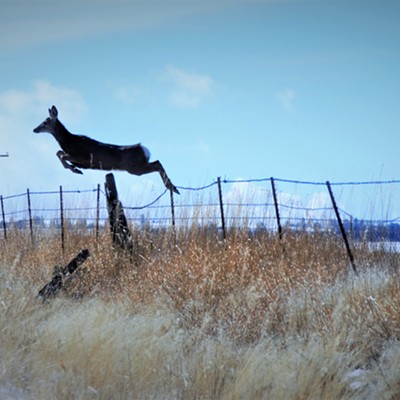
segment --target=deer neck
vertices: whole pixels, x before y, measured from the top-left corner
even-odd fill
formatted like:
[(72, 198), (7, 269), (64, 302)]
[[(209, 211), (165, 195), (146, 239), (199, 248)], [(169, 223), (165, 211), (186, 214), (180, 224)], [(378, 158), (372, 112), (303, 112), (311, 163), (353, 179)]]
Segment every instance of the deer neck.
[(57, 122), (53, 131), (52, 134), (57, 141), (60, 145), (63, 148), (68, 145), (71, 141), (71, 140), (74, 135), (68, 131), (65, 127), (61, 122), (57, 120)]

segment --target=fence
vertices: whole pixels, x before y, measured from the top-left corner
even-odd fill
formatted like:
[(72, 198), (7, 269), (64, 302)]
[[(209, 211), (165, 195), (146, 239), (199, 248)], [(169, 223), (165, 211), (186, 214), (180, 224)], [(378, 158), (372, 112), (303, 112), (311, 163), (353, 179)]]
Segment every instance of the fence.
[[(245, 228), (252, 231), (267, 230), (276, 231), (281, 239), (286, 229), (307, 231), (320, 230), (328, 230), (339, 233), (350, 232), (353, 239), (400, 241), (400, 209), (399, 188), (400, 180), (360, 182), (312, 182), (270, 178), (239, 180), (218, 179), (202, 187), (178, 187), (182, 195), (177, 197), (165, 190), (159, 195), (143, 204), (132, 205), (135, 199), (130, 198), (130, 204), (124, 200), (124, 191), (120, 188), (120, 195), (129, 221), (140, 226), (147, 224), (154, 227), (204, 226), (213, 226), (220, 231), (223, 238), (227, 236), (228, 230), (233, 227)], [(96, 188), (84, 190), (64, 190), (61, 185), (57, 191), (37, 192), (28, 189), (25, 193), (0, 197), (2, 223), (0, 228), (3, 237), (6, 241), (9, 229), (28, 229), (33, 243), (37, 231), (59, 230), (63, 248), (64, 246), (66, 225), (91, 229), (97, 237), (100, 229), (107, 221), (104, 191), (99, 183)], [(353, 188), (368, 188), (365, 202), (358, 200)], [(333, 192), (350, 187), (350, 202), (341, 194), (338, 202)], [(361, 218), (355, 214), (364, 208), (368, 218)], [(281, 190), (284, 185), (292, 185), (292, 191)], [(377, 210), (382, 211), (379, 218), (370, 218), (377, 215)], [(352, 210), (342, 207), (345, 202)], [(381, 198), (376, 200), (377, 192)], [(311, 187), (311, 194), (306, 191)]]

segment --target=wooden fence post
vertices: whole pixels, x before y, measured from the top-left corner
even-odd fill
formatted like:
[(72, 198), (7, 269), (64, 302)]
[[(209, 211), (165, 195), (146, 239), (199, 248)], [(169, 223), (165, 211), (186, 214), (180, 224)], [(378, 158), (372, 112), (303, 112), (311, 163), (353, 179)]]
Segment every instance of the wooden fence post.
[(133, 254), (133, 243), (132, 236), (129, 229), (122, 205), (118, 198), (118, 194), (114, 177), (112, 173), (106, 174), (105, 188), (109, 218), (109, 222), (113, 244), (123, 250), (129, 252), (132, 257)]
[(326, 183), (329, 193), (334, 210), (336, 215), (339, 227), (342, 237), (344, 241), (348, 256), (354, 272), (358, 277), (358, 273), (353, 254), (350, 247), (344, 227), (341, 218), (331, 186), (330, 182), (326, 180)]
[(45, 300), (49, 298), (53, 297), (64, 287), (64, 283), (71, 275), (90, 255), (88, 249), (84, 249), (64, 267), (61, 268), (56, 266), (54, 269), (53, 277), (51, 281), (47, 284), (39, 291), (38, 296)]
[(283, 234), (280, 217), (279, 208), (277, 197), (276, 189), (274, 179), (272, 176), (270, 179), (271, 183), (273, 196), (275, 209), (275, 212), (277, 220), (278, 230), (278, 234), (279, 240), (282, 240), (283, 236)]
[(217, 178), (218, 185), (219, 199), (220, 209), (222, 228), (222, 232), (223, 238), (225, 241), (226, 237), (226, 233), (225, 220), (223, 203), (222, 190), (221, 185), (221, 181), (220, 177)]
[(5, 213), (3, 200), (3, 196), (1, 195), (0, 194), (0, 199), (2, 215), (2, 219), (3, 229), (4, 239), (7, 240), (7, 228), (5, 218)]

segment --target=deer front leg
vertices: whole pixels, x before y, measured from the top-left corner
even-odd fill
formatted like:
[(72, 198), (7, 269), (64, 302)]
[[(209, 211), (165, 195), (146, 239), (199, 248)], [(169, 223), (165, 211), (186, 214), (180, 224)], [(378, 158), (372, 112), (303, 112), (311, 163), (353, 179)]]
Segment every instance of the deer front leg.
[(69, 169), (73, 172), (79, 174), (83, 174), (82, 171), (81, 171), (73, 165), (68, 162), (68, 155), (63, 151), (61, 150), (56, 153), (57, 156), (60, 160), (65, 169)]

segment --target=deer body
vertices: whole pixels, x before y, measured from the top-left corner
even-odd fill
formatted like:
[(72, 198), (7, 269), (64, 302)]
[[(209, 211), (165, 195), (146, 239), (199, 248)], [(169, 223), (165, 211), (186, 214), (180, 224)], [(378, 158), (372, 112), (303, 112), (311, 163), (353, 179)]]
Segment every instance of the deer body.
[(179, 194), (178, 190), (172, 183), (168, 177), (162, 165), (159, 161), (149, 162), (150, 154), (147, 148), (139, 144), (127, 146), (120, 146), (111, 144), (103, 143), (83, 135), (78, 135), (70, 133), (58, 119), (58, 111), (54, 105), (49, 111), (50, 117), (32, 131), (36, 133), (45, 132), (52, 134), (59, 144), (62, 150), (58, 151), (57, 155), (63, 166), (75, 173), (82, 174), (79, 168), (84, 169), (115, 170), (123, 170), (135, 175), (140, 175), (155, 172), (159, 172), (165, 186), (169, 189)]

